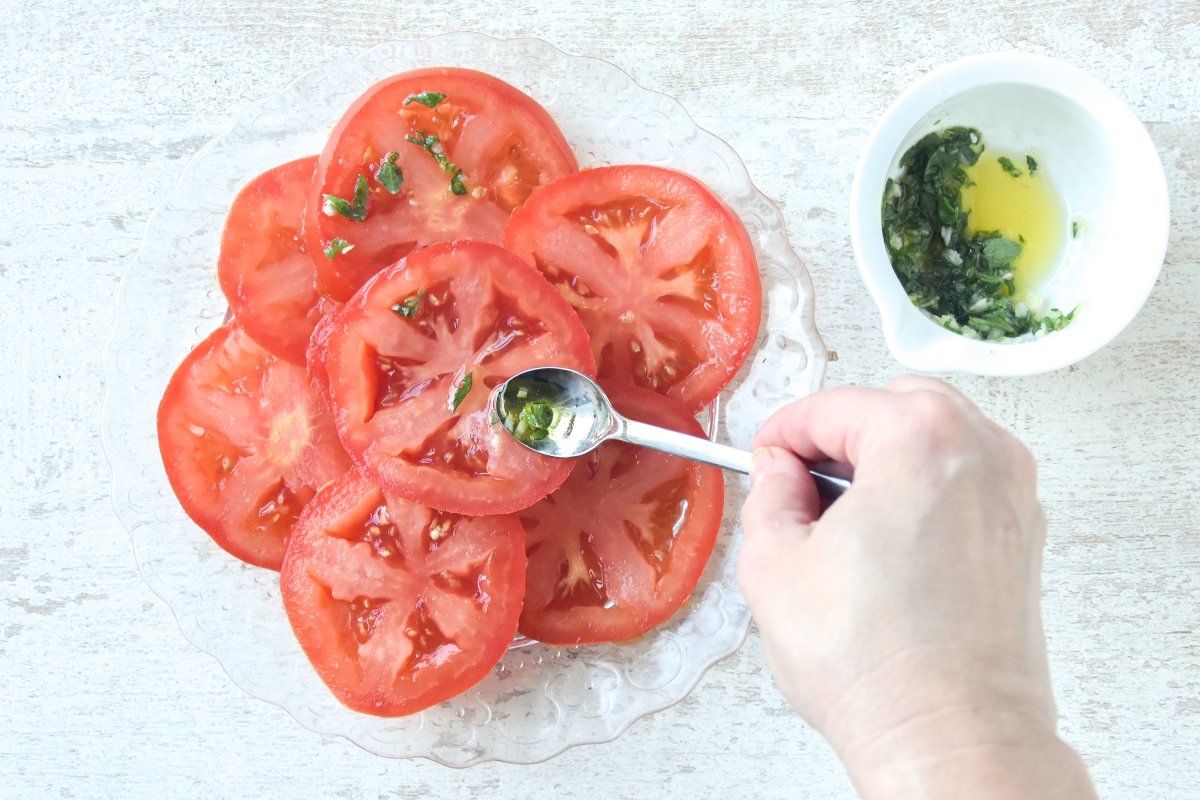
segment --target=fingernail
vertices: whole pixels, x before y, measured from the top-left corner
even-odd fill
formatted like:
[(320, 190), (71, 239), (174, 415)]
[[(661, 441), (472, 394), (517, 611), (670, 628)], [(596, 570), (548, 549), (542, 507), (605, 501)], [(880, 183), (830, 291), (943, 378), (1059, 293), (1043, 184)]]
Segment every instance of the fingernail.
[(775, 448), (769, 447), (762, 447), (755, 450), (752, 455), (750, 472), (749, 477), (752, 490), (762, 477), (770, 471), (772, 463), (776, 460), (776, 456), (774, 452)]

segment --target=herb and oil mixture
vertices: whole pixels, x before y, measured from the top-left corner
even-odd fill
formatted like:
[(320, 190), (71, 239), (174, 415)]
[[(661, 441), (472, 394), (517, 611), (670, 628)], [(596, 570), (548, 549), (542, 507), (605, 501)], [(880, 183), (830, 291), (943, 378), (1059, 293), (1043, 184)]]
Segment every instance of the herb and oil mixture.
[(1030, 334), (1040, 335), (1063, 328), (1074, 316), (1054, 308), (1040, 313), (1036, 287), (1061, 254), (1065, 239), (1064, 211), (1032, 156), (983, 156), (985, 147), (981, 133), (973, 128), (953, 127), (926, 135), (906, 152), (900, 161), (901, 175), (886, 182), (883, 200), (883, 235), (892, 265), (911, 301), (945, 328), (973, 339), (1002, 340)]
[(532, 446), (549, 437), (562, 425), (570, 425), (573, 415), (568, 408), (567, 396), (561, 387), (546, 381), (534, 380), (509, 381), (502, 399), (499, 420), (508, 431), (525, 444)]

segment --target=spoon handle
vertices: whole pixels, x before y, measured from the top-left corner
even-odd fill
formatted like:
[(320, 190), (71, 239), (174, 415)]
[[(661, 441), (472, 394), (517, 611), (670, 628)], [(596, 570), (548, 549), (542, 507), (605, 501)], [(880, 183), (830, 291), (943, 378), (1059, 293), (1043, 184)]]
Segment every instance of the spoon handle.
[[(679, 456), (744, 474), (750, 473), (752, 453), (705, 439), (621, 417), (619, 427), (612, 437), (637, 445)], [(810, 467), (819, 495), (826, 503), (831, 502), (847, 490), (852, 482), (848, 468), (834, 462), (820, 462)]]
[(633, 444), (646, 447), (745, 474), (750, 473), (751, 453), (705, 439), (625, 418), (624, 424), (614, 437)]

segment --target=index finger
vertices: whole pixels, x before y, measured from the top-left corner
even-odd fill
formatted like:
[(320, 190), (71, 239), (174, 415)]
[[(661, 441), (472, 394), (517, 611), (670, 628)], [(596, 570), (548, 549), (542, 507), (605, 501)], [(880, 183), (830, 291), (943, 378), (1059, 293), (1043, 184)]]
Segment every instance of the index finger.
[(864, 432), (883, 414), (887, 412), (895, 401), (895, 394), (883, 390), (849, 386), (822, 391), (789, 404), (774, 413), (763, 425), (753, 439), (753, 448), (772, 446), (782, 447), (809, 461), (828, 459), (851, 465), (858, 463)]

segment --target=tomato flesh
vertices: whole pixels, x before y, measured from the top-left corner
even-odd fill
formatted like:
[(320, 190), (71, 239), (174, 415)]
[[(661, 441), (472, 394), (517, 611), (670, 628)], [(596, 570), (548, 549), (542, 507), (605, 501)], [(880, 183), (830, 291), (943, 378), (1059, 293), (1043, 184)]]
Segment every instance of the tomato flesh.
[[(720, 529), (724, 495), (723, 476), (720, 469), (619, 442), (609, 442), (581, 459), (563, 486), (542, 501), (516, 514), (525, 528), (528, 559), (524, 608), (519, 630), (530, 638), (561, 645), (617, 641), (636, 637), (667, 619), (687, 600), (704, 571)], [(606, 386), (618, 410), (629, 417), (701, 437), (704, 433), (686, 409), (673, 400), (641, 388)]]
[(514, 635), (521, 606), (524, 572), (523, 531), (512, 516), (468, 517), (441, 512), (388, 495), (373, 482), (353, 469), (321, 492), (298, 521), (281, 572), (282, 598), (293, 630), (316, 671), (343, 705), (381, 717), (411, 714), (455, 696), (481, 680), (501, 658)]
[(327, 403), (304, 370), (265, 351), (235, 321), (216, 330), (187, 356), (170, 380), (159, 407), (157, 424), (160, 449), (170, 483), (186, 513), (225, 550), (252, 564), (278, 570), (295, 520), (319, 488), (349, 469), (351, 461), (339, 443)]
[(259, 344), (273, 354), (297, 364), (305, 364), (305, 351), (310, 333), (323, 312), (315, 282), (315, 270), (301, 233), (302, 220), (317, 158), (311, 155), (276, 167), (251, 180), (235, 198), (225, 224), (217, 266), (219, 284), (235, 315), (248, 334)]
[[(324, 295), (343, 302), (374, 273), (419, 248), (432, 243), (468, 239), (499, 243), (507, 217), (536, 187), (577, 170), (575, 157), (552, 119), (535, 101), (499, 79), (475, 71), (453, 68), (422, 69), (390, 77), (373, 85), (347, 110), (334, 129), (317, 165), (304, 222), (308, 248), (316, 264), (318, 286)], [(327, 194), (351, 201), (361, 176), (368, 186), (364, 219), (357, 220), (338, 214), (321, 199)], [(320, 254), (338, 239), (353, 247), (329, 259)]]
[(512, 216), (504, 232), (504, 245), (541, 271), (578, 312), (590, 336), (601, 380), (637, 385), (676, 398), (694, 412), (712, 402), (744, 362), (757, 336), (761, 311), (761, 286), (753, 247), (739, 219), (704, 186), (687, 175), (663, 168), (637, 165), (596, 168), (565, 177), (536, 192)]
[(535, 270), (499, 246), (478, 242), (457, 242), (426, 247), (377, 275), (340, 310), (325, 345), (330, 396), (342, 442), (360, 467), (387, 490), (407, 499), (447, 511), (471, 514), (511, 513), (545, 496), (564, 481), (572, 463), (531, 452), (508, 435), (494, 417), (490, 402), (490, 390), (520, 370), (558, 364), (592, 375), (594, 368), (585, 331), (571, 308)]

